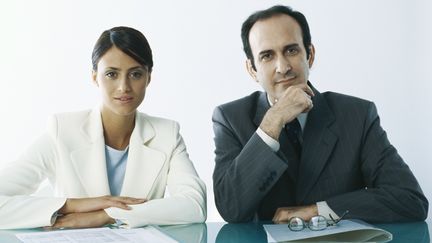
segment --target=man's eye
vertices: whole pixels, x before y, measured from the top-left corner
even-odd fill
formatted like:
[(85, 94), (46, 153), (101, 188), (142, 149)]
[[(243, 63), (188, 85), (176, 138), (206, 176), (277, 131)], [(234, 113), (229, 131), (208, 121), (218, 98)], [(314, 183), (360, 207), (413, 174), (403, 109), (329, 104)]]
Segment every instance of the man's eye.
[(107, 77), (111, 79), (115, 79), (117, 77), (117, 73), (112, 71), (108, 72), (104, 75)]
[(272, 56), (272, 55), (268, 53), (266, 54), (261, 55), (261, 60), (264, 61), (270, 60)]
[(287, 54), (290, 55), (294, 55), (298, 53), (299, 52), (297, 48), (289, 48), (291, 49), (287, 49)]
[(133, 79), (139, 79), (144, 75), (140, 72), (136, 71), (135, 72), (131, 72), (130, 74), (130, 78)]

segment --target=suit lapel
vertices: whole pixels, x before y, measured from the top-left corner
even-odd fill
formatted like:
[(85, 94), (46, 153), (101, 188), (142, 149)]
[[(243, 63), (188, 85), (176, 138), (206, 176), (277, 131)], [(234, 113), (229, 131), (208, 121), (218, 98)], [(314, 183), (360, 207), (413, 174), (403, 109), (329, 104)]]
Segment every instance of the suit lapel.
[(163, 166), (167, 156), (162, 152), (151, 147), (152, 140), (155, 136), (155, 129), (146, 117), (142, 114), (137, 112), (136, 116), (135, 127), (131, 136), (129, 148), (129, 152), (127, 165), (123, 184), (121, 192), (121, 196), (127, 196), (144, 198), (148, 198), (150, 192)]
[(334, 116), (323, 96), (309, 84), (313, 88), (315, 95), (313, 98), (314, 107), (308, 114), (307, 122), (304, 130), (303, 139), (302, 155), (299, 170), (299, 174), (297, 186), (297, 202), (302, 203), (315, 184), (320, 175), (322, 170), (327, 162), (330, 155), (338, 139), (336, 135), (331, 131), (330, 126), (334, 120)]
[(95, 197), (94, 196), (110, 195), (110, 191), (108, 182), (106, 165), (105, 154), (105, 147), (101, 117), (99, 110), (95, 109), (90, 114), (87, 120), (85, 120), (82, 126), (82, 131), (88, 139), (88, 143), (77, 149), (71, 152), (71, 158), (74, 169), (87, 193), (87, 196)]
[(256, 101), (256, 110), (255, 115), (253, 121), (256, 126), (259, 127), (260, 123), (261, 123), (263, 118), (270, 106), (267, 99), (267, 94), (263, 92), (260, 92), (258, 97)]

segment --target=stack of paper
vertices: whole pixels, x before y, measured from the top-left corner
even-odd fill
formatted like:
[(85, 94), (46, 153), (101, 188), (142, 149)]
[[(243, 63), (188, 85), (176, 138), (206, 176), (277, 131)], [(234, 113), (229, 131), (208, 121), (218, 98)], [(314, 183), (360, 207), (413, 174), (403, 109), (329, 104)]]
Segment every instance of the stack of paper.
[(28, 233), (23, 233), (15, 235), (24, 243), (49, 243), (53, 242), (70, 243), (97, 243), (101, 242), (122, 243), (134, 242), (151, 243), (159, 242), (164, 243), (176, 243), (178, 242), (152, 226), (146, 226), (148, 227), (133, 229), (121, 229), (99, 228), (90, 229), (68, 230), (62, 230), (46, 232)]
[(291, 231), (286, 224), (276, 224), (264, 225), (264, 229), (266, 230), (268, 242), (297, 241), (302, 241), (302, 240), (310, 242), (317, 241), (332, 241), (355, 242), (364, 242), (368, 241), (379, 242), (387, 242), (392, 240), (392, 234), (387, 231), (380, 229), (359, 220), (341, 220), (336, 226), (332, 226), (320, 231), (313, 231), (307, 228), (306, 228), (301, 231)]

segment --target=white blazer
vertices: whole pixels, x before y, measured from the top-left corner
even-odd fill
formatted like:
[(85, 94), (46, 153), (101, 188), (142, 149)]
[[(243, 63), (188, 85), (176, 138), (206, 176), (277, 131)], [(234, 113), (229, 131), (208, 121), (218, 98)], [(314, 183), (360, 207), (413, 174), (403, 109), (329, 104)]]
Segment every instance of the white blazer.
[[(47, 133), (42, 136), (16, 161), (6, 168), (0, 171), (0, 229), (41, 227), (51, 225), (52, 215), (64, 205), (66, 198), (78, 198), (110, 195), (105, 156), (105, 145), (100, 111), (96, 109), (79, 112), (58, 114), (50, 119)], [(130, 139), (128, 158), (121, 195), (149, 199), (147, 203), (131, 206), (133, 210), (125, 210), (117, 208), (104, 209), (110, 217), (124, 221), (131, 227), (137, 227), (149, 224), (178, 224), (204, 222), (206, 218), (206, 190), (204, 182), (199, 178), (188, 156), (185, 145), (179, 131), (178, 123), (165, 119), (153, 117), (137, 112), (134, 129)], [(55, 197), (42, 197), (30, 196), (47, 177), (54, 188)], [(170, 194), (164, 198), (166, 188)]]

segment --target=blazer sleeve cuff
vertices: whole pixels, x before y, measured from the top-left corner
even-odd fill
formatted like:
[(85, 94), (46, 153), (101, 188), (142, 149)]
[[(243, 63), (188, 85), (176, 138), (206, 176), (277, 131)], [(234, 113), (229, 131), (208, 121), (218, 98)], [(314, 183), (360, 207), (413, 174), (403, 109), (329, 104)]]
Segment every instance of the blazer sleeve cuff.
[(66, 198), (39, 197), (27, 196), (13, 196), (7, 198), (5, 203), (2, 204), (0, 208), (0, 218), (8, 220), (0, 220), (0, 229), (12, 229), (33, 228), (47, 226), (51, 226), (56, 221), (53, 221), (53, 215), (64, 205)]
[(104, 209), (107, 214), (116, 221), (116, 226), (120, 228), (127, 228), (127, 229), (145, 226), (149, 224), (146, 222), (141, 218), (140, 220), (135, 220), (125, 210), (117, 208), (111, 207), (112, 208), (108, 208)]
[(261, 139), (275, 152), (277, 152), (279, 150), (280, 146), (279, 142), (274, 139), (267, 134), (259, 127), (258, 128), (256, 131), (256, 132)]

